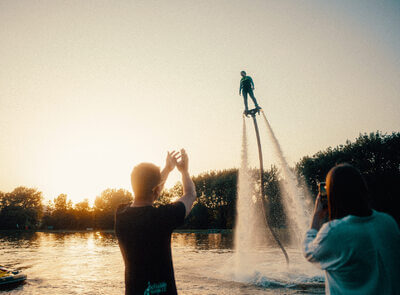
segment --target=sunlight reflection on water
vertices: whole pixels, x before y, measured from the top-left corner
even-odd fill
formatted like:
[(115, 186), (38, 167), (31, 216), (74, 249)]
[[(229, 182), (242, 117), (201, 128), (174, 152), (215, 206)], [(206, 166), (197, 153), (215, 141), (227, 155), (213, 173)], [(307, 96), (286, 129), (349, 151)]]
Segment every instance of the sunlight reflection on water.
[[(21, 270), (29, 276), (26, 284), (4, 293), (19, 294), (123, 294), (124, 290), (124, 268), (116, 237), (113, 233), (103, 232), (1, 232), (0, 236), (0, 264), (8, 268)], [(319, 294), (323, 294), (322, 287), (302, 288), (278, 288), (265, 282), (269, 282), (259, 273), (246, 283), (232, 281), (229, 271), (233, 255), (233, 241), (232, 234), (175, 233), (172, 240), (173, 246), (173, 255), (177, 285), (180, 294)], [(272, 251), (265, 253), (264, 265), (270, 263), (279, 265), (281, 257)]]

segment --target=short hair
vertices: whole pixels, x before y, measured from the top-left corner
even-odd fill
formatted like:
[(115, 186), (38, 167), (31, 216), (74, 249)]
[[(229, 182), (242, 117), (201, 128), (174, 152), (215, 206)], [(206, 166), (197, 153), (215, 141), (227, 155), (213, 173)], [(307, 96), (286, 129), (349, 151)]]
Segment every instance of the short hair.
[(343, 163), (332, 168), (329, 172), (326, 178), (326, 186), (328, 201), (329, 220), (339, 219), (349, 215), (361, 216), (370, 211), (369, 197), (367, 185), (359, 170), (347, 163)]
[(241, 74), (247, 75), (245, 74), (247, 73), (243, 70), (242, 72), (241, 70)]
[(141, 163), (135, 167), (132, 171), (131, 176), (131, 182), (133, 191), (136, 198), (140, 198), (142, 199), (147, 197), (151, 195), (155, 187), (160, 184), (161, 180), (161, 175), (160, 168), (155, 165), (151, 163)]

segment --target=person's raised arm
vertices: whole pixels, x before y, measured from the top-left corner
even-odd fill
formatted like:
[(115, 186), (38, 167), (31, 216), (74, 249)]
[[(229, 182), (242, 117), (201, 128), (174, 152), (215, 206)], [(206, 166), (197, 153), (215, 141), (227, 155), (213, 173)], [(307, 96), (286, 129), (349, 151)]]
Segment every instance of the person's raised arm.
[(182, 202), (185, 206), (185, 212), (186, 210), (185, 218), (189, 215), (192, 208), (193, 204), (196, 199), (196, 193), (195, 186), (191, 178), (188, 169), (188, 165), (189, 163), (188, 156), (183, 148), (182, 148), (180, 157), (180, 161), (176, 163), (176, 165), (177, 169), (181, 172), (182, 176), (183, 191), (183, 195), (178, 201), (178, 202)]
[(308, 261), (315, 263), (322, 269), (328, 269), (337, 264), (340, 251), (339, 249), (344, 244), (339, 242), (341, 238), (330, 226), (324, 225), (324, 222), (327, 221), (328, 211), (322, 204), (321, 196), (319, 193), (316, 199), (314, 212), (310, 228), (306, 233), (303, 243), (303, 254)]
[(328, 213), (328, 209), (323, 207), (321, 196), (322, 195), (318, 194), (316, 199), (315, 204), (314, 211), (311, 223), (311, 229), (315, 229), (315, 230), (319, 231), (322, 225), (327, 221)]

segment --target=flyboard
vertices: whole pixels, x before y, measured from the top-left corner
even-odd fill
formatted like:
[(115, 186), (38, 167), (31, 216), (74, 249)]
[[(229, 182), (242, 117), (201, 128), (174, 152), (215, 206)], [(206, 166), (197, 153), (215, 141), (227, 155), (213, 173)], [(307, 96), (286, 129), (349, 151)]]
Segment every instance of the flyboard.
[(282, 251), (285, 257), (287, 265), (289, 263), (289, 258), (287, 253), (278, 236), (275, 232), (270, 224), (265, 212), (266, 206), (265, 194), (264, 189), (264, 180), (263, 173), (264, 175), (263, 164), (263, 159), (261, 143), (260, 139), (259, 130), (256, 117), (257, 114), (260, 115), (260, 111), (264, 113), (260, 107), (256, 107), (256, 108), (246, 111), (242, 114), (247, 117), (249, 115), (252, 117), (255, 130), (258, 148), (259, 157), (260, 171), (259, 176), (260, 174), (260, 183), (261, 189), (260, 187), (261, 197), (261, 206), (262, 206), (261, 210), (266, 223), (274, 239)]

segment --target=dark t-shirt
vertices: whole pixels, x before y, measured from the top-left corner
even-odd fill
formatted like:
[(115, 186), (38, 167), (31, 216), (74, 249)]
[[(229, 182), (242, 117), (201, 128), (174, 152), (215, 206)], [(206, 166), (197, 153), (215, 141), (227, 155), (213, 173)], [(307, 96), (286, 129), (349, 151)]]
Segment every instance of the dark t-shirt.
[(254, 84), (252, 78), (250, 76), (246, 76), (242, 78), (240, 82), (240, 89), (241, 89), (246, 92), (248, 92), (250, 89), (251, 91), (253, 86), (254, 88)]
[(185, 206), (181, 201), (156, 208), (151, 206), (141, 207), (130, 207), (130, 204), (120, 205), (116, 212), (115, 225), (115, 230), (119, 243), (120, 248), (125, 262), (125, 278), (126, 294), (177, 294), (174, 276), (171, 251), (171, 235), (173, 230), (184, 223), (185, 213)]

